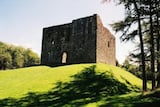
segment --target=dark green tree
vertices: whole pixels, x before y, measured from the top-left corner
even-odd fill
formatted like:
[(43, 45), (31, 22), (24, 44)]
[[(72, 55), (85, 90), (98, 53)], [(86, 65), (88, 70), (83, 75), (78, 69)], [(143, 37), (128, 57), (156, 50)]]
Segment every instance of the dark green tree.
[(5, 70), (7, 68), (11, 68), (12, 60), (11, 55), (8, 53), (2, 53), (4, 54), (0, 54), (0, 69)]
[[(141, 56), (141, 60), (143, 79), (143, 91), (146, 91), (147, 89), (147, 80), (145, 68), (145, 59), (144, 44), (142, 30), (142, 25), (141, 23), (143, 18), (141, 14), (141, 10), (140, 12), (141, 7), (140, 2), (133, 0), (119, 0), (118, 4), (123, 4), (125, 7), (126, 14), (125, 15), (125, 19), (121, 21), (117, 22), (113, 24), (112, 25), (113, 29), (117, 32), (121, 31), (122, 32), (122, 36), (119, 38), (123, 41), (127, 41), (134, 40), (134, 39), (137, 35), (139, 38), (140, 44)], [(137, 24), (137, 29), (133, 29), (133, 26), (136, 26)], [(131, 30), (132, 29), (134, 30)]]
[[(125, 7), (126, 15), (125, 19), (116, 23), (115, 23), (112, 25), (114, 29), (116, 32), (121, 31), (122, 31), (121, 41), (127, 41), (132, 40), (136, 37), (134, 36), (138, 36), (140, 41), (139, 43), (140, 49), (140, 60), (142, 68), (143, 80), (143, 91), (145, 91), (147, 90), (147, 86), (146, 81), (147, 83), (146, 72), (146, 61), (150, 61), (151, 70), (152, 74), (152, 89), (154, 90), (156, 87), (156, 80), (155, 69), (157, 66), (158, 78), (157, 87), (159, 86), (160, 88), (160, 56), (159, 58), (160, 52), (159, 53), (160, 47), (160, 42), (159, 44), (160, 36), (159, 32), (160, 27), (159, 25), (160, 5), (159, 7), (160, 1), (158, 0), (117, 0), (118, 4), (123, 4)], [(137, 29), (133, 29), (132, 25), (136, 26), (137, 25), (138, 26)], [(146, 42), (145, 40), (147, 37), (148, 41)], [(109, 0), (103, 0), (106, 1), (111, 1)], [(144, 26), (145, 24), (145, 28)]]
[(38, 65), (39, 64), (40, 60), (37, 54), (33, 52), (29, 49), (27, 49), (24, 53), (24, 67), (35, 65)]
[(0, 42), (0, 69), (4, 69), (2, 70), (8, 69), (12, 69), (17, 68), (26, 67), (34, 65), (38, 65), (40, 61), (39, 56), (30, 49), (26, 49), (22, 47), (10, 45), (2, 42)]

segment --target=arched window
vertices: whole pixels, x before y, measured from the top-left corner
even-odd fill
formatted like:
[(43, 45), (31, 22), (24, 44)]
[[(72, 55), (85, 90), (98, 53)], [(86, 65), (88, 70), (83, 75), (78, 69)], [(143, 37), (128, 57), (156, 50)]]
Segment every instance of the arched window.
[(55, 44), (54, 40), (50, 43), (53, 45)]
[(62, 62), (63, 64), (67, 63), (67, 53), (65, 52), (63, 52), (62, 57)]

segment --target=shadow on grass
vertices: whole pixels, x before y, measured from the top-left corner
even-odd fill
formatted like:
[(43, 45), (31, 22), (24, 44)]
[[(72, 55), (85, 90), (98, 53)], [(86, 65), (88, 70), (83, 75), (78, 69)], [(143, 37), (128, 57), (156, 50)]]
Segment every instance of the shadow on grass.
[[(69, 82), (62, 83), (61, 81), (57, 82), (55, 87), (51, 90), (49, 92), (43, 93), (28, 93), (28, 95), (20, 99), (11, 99), (13, 98), (4, 99), (0, 100), (0, 107), (6, 107), (4, 106), (12, 107), (10, 106), (17, 107), (49, 107), (47, 106), (53, 107), (57, 107), (68, 106), (77, 107), (85, 105), (89, 103), (100, 101), (101, 99), (108, 98), (108, 96), (118, 95), (123, 94), (130, 91), (127, 86), (114, 79), (112, 75), (110, 74), (103, 73), (99, 73), (95, 72), (95, 70), (96, 66), (92, 66), (83, 70), (79, 73), (75, 75), (72, 76), (73, 80)], [(107, 105), (110, 107), (114, 107), (114, 104), (120, 104), (122, 104), (118, 102), (121, 102), (125, 104), (125, 102), (131, 102), (133, 98), (123, 99), (124, 98), (114, 97), (110, 99), (105, 99), (109, 101), (109, 102), (102, 105), (102, 106), (106, 107)], [(138, 102), (138, 97), (137, 100)]]
[(160, 96), (158, 97), (149, 96), (151, 97), (145, 97), (141, 95), (134, 95), (132, 94), (137, 94), (135, 93), (131, 94), (133, 95), (124, 96), (122, 97), (121, 95), (117, 96), (109, 97), (111, 98), (107, 98), (103, 101), (106, 102), (102, 104), (98, 107), (160, 107)]

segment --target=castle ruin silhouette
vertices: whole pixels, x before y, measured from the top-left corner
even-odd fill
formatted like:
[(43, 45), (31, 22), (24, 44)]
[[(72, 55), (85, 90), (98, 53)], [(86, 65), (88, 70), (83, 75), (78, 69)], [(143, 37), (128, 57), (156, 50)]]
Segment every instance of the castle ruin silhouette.
[(116, 51), (115, 44), (115, 38), (110, 32), (107, 28), (104, 27), (100, 18), (97, 14), (94, 14), (94, 15), (87, 17), (77, 19), (72, 21), (72, 23), (71, 23), (43, 28), (42, 52), (41, 55), (41, 64), (43, 65), (54, 66), (66, 64), (70, 64), (89, 63), (104, 63), (114, 65), (116, 64), (116, 59), (115, 55)]

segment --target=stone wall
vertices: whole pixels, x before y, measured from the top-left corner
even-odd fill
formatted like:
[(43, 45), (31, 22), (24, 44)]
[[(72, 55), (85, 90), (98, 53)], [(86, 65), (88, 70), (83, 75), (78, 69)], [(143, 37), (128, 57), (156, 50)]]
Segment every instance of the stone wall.
[(96, 62), (109, 64), (114, 65), (116, 64), (116, 56), (115, 52), (116, 54), (115, 45), (115, 38), (110, 32), (107, 28), (104, 27), (99, 16), (97, 16), (97, 43), (96, 47), (97, 45), (97, 51), (96, 49), (97, 53), (96, 51), (97, 54), (96, 59), (97, 57)]
[(43, 29), (43, 33), (42, 50), (41, 59), (41, 63), (45, 65), (57, 65), (62, 63), (62, 58), (63, 52), (69, 53), (66, 51), (70, 51), (68, 49), (68, 45), (70, 38), (72, 28), (71, 30), (71, 24), (66, 24), (64, 25), (57, 26), (45, 28)]
[[(90, 63), (101, 62), (115, 65), (115, 56), (114, 50), (115, 50), (114, 46), (115, 39), (111, 34), (106, 28), (104, 28), (98, 15), (95, 15), (83, 18), (82, 18), (75, 20), (72, 21), (72, 23), (44, 28), (43, 31), (42, 49), (41, 60), (41, 64), (45, 65), (54, 66), (63, 64), (67, 64)], [(106, 46), (110, 45), (109, 46), (109, 47)]]
[(71, 21), (73, 22), (68, 24), (56, 26), (45, 28), (43, 30), (42, 53), (41, 58), (41, 63), (45, 65), (60, 65), (63, 63), (69, 64), (78, 63), (91, 63), (96, 62), (96, 16), (90, 16), (92, 17), (87, 17)]

